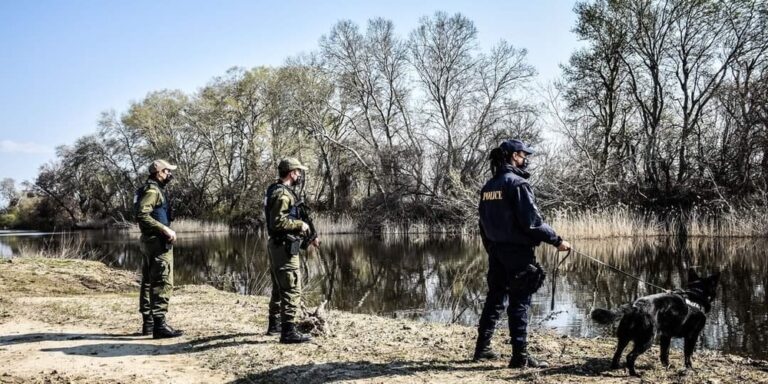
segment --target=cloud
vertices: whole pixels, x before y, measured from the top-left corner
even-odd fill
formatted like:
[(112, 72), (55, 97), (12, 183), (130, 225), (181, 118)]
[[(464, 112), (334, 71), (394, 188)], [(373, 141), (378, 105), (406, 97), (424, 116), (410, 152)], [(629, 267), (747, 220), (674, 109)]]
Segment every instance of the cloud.
[(7, 154), (51, 154), (54, 152), (53, 149), (43, 145), (31, 142), (18, 142), (10, 140), (0, 140), (0, 153)]

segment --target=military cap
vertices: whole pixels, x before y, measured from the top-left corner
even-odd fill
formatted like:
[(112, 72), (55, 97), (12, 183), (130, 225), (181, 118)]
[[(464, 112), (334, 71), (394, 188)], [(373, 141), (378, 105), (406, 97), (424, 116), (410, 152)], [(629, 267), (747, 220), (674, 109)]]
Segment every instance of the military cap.
[(279, 172), (288, 172), (296, 169), (307, 170), (308, 168), (302, 164), (298, 159), (291, 157), (287, 157), (289, 158), (285, 158), (279, 162), (278, 169)]
[(162, 159), (157, 159), (150, 164), (148, 169), (150, 174), (154, 174), (159, 172), (165, 169), (175, 170), (178, 167), (175, 165), (173, 165), (166, 161)]

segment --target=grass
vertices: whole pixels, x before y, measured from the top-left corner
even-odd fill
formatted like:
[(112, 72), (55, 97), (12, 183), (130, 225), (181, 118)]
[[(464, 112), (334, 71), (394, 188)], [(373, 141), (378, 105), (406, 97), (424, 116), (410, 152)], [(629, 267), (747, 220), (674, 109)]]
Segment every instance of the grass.
[(324, 213), (314, 214), (313, 221), (315, 228), (322, 229), (322, 233), (331, 234), (352, 234), (360, 232), (357, 221), (347, 214), (335, 215)]
[[(206, 221), (202, 220), (188, 219), (177, 219), (179, 220), (174, 220), (171, 226), (174, 231), (178, 233), (230, 233), (230, 228), (228, 224), (223, 222)], [(120, 227), (129, 232), (138, 234), (140, 231), (138, 224), (129, 222), (120, 223)]]
[(33, 246), (25, 244), (19, 246), (18, 257), (37, 257), (49, 259), (78, 259), (99, 260), (100, 258), (96, 251), (87, 247), (84, 239), (78, 236), (68, 236), (64, 234), (45, 240), (40, 246)]
[(732, 210), (721, 215), (713, 215), (695, 210), (690, 213), (687, 225), (687, 231), (690, 236), (742, 237), (763, 237), (768, 236), (768, 208), (760, 207), (762, 208), (741, 208)]
[(625, 208), (608, 209), (591, 211), (575, 211), (567, 209), (555, 211), (548, 219), (548, 223), (554, 227), (559, 235), (567, 239), (597, 239), (621, 237), (647, 237), (663, 235), (669, 235), (664, 224), (652, 215), (638, 213)]

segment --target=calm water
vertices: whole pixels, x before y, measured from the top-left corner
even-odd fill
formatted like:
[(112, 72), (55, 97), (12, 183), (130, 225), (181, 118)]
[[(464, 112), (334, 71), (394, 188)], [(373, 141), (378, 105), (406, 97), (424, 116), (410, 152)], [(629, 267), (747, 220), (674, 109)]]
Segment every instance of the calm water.
[[(357, 236), (324, 237), (321, 251), (303, 259), (305, 300), (310, 307), (327, 298), (331, 307), (356, 312), (476, 325), (485, 295), (487, 258), (478, 241), (446, 238), (379, 239)], [(575, 241), (575, 248), (661, 287), (679, 288), (685, 265), (695, 266), (700, 273), (707, 274), (718, 268), (722, 271), (721, 287), (711, 313), (700, 345), (756, 358), (768, 359), (768, 298), (765, 291), (768, 280), (768, 241), (761, 239), (724, 240), (712, 239), (692, 239), (681, 245), (670, 239), (661, 238), (648, 240)], [(592, 307), (612, 307), (657, 291), (573, 254), (562, 266), (558, 276), (554, 312), (550, 308), (552, 286), (550, 276), (544, 287), (534, 296), (531, 327), (553, 328), (564, 334), (589, 337), (610, 332), (610, 328), (595, 326), (587, 316)], [(210, 284), (219, 288), (247, 294), (269, 294), (268, 263), (264, 239), (252, 236), (220, 236), (208, 237), (187, 235), (180, 238), (175, 249), (175, 284)], [(49, 234), (45, 235), (0, 233), (0, 258), (18, 254), (20, 250), (55, 246), (62, 242), (73, 243), (82, 242), (84, 247), (103, 257), (103, 261), (115, 267), (138, 271), (140, 263), (138, 239), (129, 235), (100, 232), (85, 232), (73, 234)], [(550, 272), (554, 263), (553, 247), (538, 247), (538, 259)]]

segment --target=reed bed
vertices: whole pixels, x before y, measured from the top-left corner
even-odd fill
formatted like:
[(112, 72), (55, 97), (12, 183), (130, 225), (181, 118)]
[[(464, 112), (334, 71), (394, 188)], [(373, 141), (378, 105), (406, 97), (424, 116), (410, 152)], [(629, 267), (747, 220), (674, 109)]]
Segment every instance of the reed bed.
[[(201, 220), (187, 219), (179, 219), (172, 222), (172, 229), (178, 233), (230, 233), (230, 227), (227, 223)], [(138, 224), (134, 223), (122, 223), (121, 226), (130, 233), (141, 233)]]
[(77, 259), (98, 260), (102, 257), (94, 250), (87, 247), (85, 240), (78, 236), (73, 236), (61, 235), (44, 241), (42, 244), (35, 246), (24, 244), (19, 246), (18, 251), (18, 257), (39, 257), (53, 259)]
[(719, 215), (713, 215), (696, 210), (692, 211), (689, 215), (686, 225), (687, 232), (689, 236), (741, 237), (764, 237), (768, 236), (768, 208), (760, 207), (762, 208), (743, 208), (735, 209)]
[(591, 211), (577, 211), (566, 209), (556, 211), (548, 218), (549, 222), (563, 238), (572, 239), (599, 239), (619, 237), (649, 237), (670, 234), (663, 223), (653, 215), (638, 213), (623, 207), (610, 209), (603, 209)]
[(334, 215), (326, 213), (313, 214), (313, 222), (316, 228), (326, 234), (349, 234), (360, 233), (357, 221), (350, 216), (345, 214), (338, 215)]
[[(674, 236), (681, 232), (681, 219), (679, 215), (663, 215), (642, 212), (622, 206), (618, 207), (583, 211), (570, 209), (560, 209), (549, 213), (544, 219), (565, 239), (600, 239), (630, 237)], [(476, 235), (478, 229), (474, 220), (468, 223), (429, 223), (425, 221), (410, 221), (385, 220), (378, 228), (363, 228), (356, 217), (346, 214), (317, 213), (314, 219), (315, 228), (322, 234), (363, 234), (368, 233), (397, 238), (415, 235), (436, 235), (469, 236)], [(707, 211), (694, 209), (686, 214), (684, 219), (687, 236), (728, 237), (768, 237), (768, 208), (741, 208), (718, 214)], [(185, 219), (181, 219), (173, 222), (173, 229), (180, 233), (230, 233), (231, 229), (227, 223)], [(139, 233), (138, 225), (126, 222), (125, 227), (130, 233)]]

